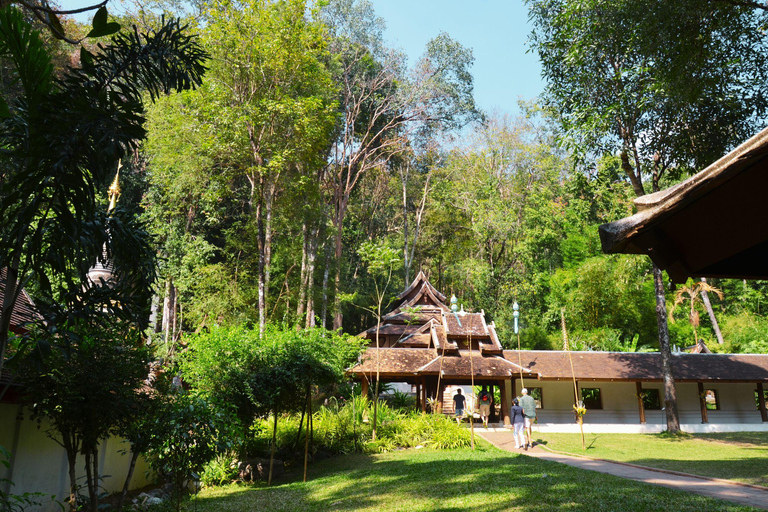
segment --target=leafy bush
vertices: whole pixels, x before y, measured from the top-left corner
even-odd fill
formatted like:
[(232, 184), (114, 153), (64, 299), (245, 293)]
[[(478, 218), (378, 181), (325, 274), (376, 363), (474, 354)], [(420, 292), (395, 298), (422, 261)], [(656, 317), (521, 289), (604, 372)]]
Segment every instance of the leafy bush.
[(394, 409), (405, 410), (410, 410), (414, 409), (416, 405), (416, 401), (415, 397), (401, 391), (395, 390), (387, 399), (388, 404)]
[(715, 347), (716, 344), (709, 344), (710, 348), (720, 349), (723, 351), (733, 353), (768, 353), (768, 319), (745, 312), (738, 315), (724, 317), (721, 321), (724, 340), (724, 345)]
[[(328, 404), (321, 406), (313, 414), (313, 454), (322, 453), (336, 455), (355, 452), (380, 453), (403, 447), (408, 448), (419, 446), (441, 449), (450, 449), (469, 446), (469, 434), (467, 430), (459, 426), (451, 419), (443, 415), (423, 414), (414, 411), (406, 412), (392, 408), (383, 402), (378, 405), (380, 422), (376, 441), (371, 441), (372, 433), (371, 423), (373, 403), (367, 397), (356, 395), (350, 400), (329, 399)], [(297, 438), (300, 415), (286, 414), (278, 418), (277, 439), (278, 454), (284, 458), (299, 457), (303, 451), (305, 431)], [(251, 455), (266, 455), (269, 451), (271, 441), (272, 419), (264, 418), (255, 422), (251, 432), (253, 439), (248, 443), (254, 450)]]
[(200, 476), (200, 480), (203, 486), (208, 487), (227, 484), (236, 479), (238, 475), (238, 471), (234, 455), (230, 453), (220, 454), (213, 459), (206, 463)]

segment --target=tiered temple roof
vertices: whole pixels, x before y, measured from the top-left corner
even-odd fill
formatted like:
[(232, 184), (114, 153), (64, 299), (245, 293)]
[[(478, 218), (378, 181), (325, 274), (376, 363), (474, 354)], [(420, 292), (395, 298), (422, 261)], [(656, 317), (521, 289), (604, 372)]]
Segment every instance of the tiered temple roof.
[[(468, 380), (472, 377), (483, 380), (517, 378), (522, 375), (525, 379), (555, 380), (628, 381), (660, 381), (662, 377), (660, 353), (529, 351), (502, 350), (494, 325), (486, 322), (483, 312), (452, 311), (445, 303), (445, 297), (431, 285), (421, 271), (411, 285), (397, 297), (394, 309), (383, 317), (379, 330), (379, 349), (376, 348), (376, 325), (362, 333), (371, 343), (358, 362), (348, 373), (372, 378), (378, 372), (381, 379), (391, 381), (414, 381), (439, 375), (454, 382)], [(672, 358), (676, 381), (761, 382), (768, 382), (768, 355), (742, 354), (700, 354), (678, 353)]]
[(419, 272), (413, 282), (396, 299), (393, 310), (383, 317), (380, 325), (371, 327), (360, 335), (372, 341), (371, 345), (375, 347), (378, 330), (379, 347), (433, 349), (445, 352), (454, 353), (462, 349), (469, 349), (469, 344), (473, 343), (473, 348), (484, 354), (501, 354), (502, 349), (493, 323), (487, 325), (483, 312), (477, 313), (463, 311), (455, 312), (445, 303), (446, 297), (431, 285), (423, 272)]

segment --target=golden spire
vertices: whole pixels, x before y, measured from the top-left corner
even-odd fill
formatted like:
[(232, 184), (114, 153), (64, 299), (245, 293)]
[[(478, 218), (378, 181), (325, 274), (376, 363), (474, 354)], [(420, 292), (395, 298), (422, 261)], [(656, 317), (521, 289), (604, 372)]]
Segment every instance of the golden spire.
[(118, 162), (117, 172), (113, 181), (111, 185), (108, 190), (109, 203), (108, 212), (114, 209), (121, 192), (119, 184), (119, 173), (122, 166), (122, 162)]

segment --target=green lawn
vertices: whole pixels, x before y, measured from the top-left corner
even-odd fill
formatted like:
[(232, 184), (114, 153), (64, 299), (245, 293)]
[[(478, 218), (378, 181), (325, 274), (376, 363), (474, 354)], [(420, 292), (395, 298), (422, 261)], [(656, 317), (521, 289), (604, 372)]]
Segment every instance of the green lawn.
[(639, 435), (611, 434), (586, 434), (587, 450), (582, 452), (580, 434), (536, 433), (535, 438), (548, 447), (556, 450), (598, 458), (613, 460), (707, 476), (732, 480), (759, 485), (768, 486), (768, 432), (747, 433), (700, 434), (675, 437), (657, 434)]
[(279, 511), (378, 510), (415, 512), (422, 511), (526, 511), (541, 512), (555, 510), (580, 511), (747, 511), (752, 509), (665, 488), (652, 486), (498, 450), (483, 442), (475, 452), (466, 449), (453, 451), (405, 450), (382, 455), (350, 455), (320, 462), (311, 466), (309, 483), (289, 480), (301, 478), (299, 474), (289, 475), (272, 487), (230, 486), (203, 490), (194, 503), (188, 503), (188, 509), (199, 512), (256, 511), (262, 510)]

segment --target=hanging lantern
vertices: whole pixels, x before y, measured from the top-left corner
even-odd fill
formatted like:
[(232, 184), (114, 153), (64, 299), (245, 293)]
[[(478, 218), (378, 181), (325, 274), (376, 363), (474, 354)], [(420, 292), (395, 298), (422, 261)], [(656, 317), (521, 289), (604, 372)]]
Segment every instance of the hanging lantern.
[(514, 333), (517, 334), (519, 333), (519, 306), (516, 300), (513, 304), (514, 329)]

